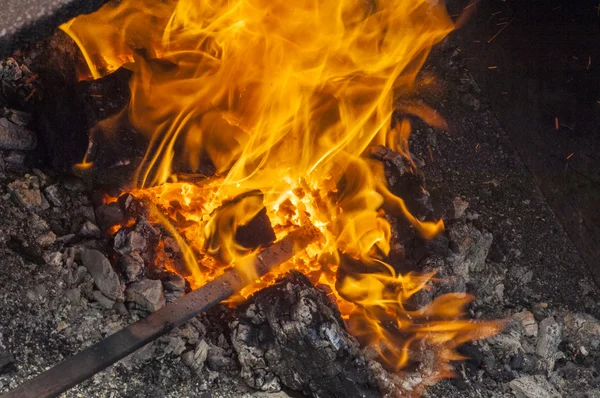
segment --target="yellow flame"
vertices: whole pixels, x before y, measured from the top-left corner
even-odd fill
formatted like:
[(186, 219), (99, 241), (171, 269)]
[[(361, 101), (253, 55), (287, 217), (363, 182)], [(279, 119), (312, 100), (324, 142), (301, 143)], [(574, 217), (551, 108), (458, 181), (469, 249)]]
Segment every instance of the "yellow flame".
[[(448, 361), (458, 357), (453, 349), (462, 342), (489, 335), (499, 328), (495, 323), (474, 323), (462, 320), (466, 296), (444, 295), (422, 310), (407, 310), (404, 305), (416, 292), (427, 287), (434, 275), (399, 274), (382, 260), (390, 250), (391, 227), (381, 208), (399, 212), (424, 238), (431, 238), (444, 229), (443, 222), (420, 221), (411, 214), (404, 201), (391, 193), (385, 183), (382, 165), (363, 156), (369, 146), (387, 144), (402, 154), (416, 169), (408, 147), (411, 127), (407, 117), (413, 115), (436, 127), (446, 128), (443, 118), (423, 104), (394, 100), (410, 92), (430, 49), (455, 27), (442, 2), (429, 0), (124, 0), (106, 5), (96, 13), (78, 17), (61, 27), (80, 47), (94, 79), (124, 67), (131, 70), (131, 100), (126, 113), (134, 127), (149, 139), (148, 151), (135, 176), (137, 187), (133, 194), (150, 199), (166, 216), (155, 213), (155, 220), (163, 223), (184, 249), (192, 286), (198, 286), (222, 272), (232, 262), (250, 279), (256, 279), (252, 267), (254, 253), (234, 242), (237, 228), (249, 222), (265, 206), (278, 238), (296, 226), (311, 223), (322, 229), (324, 240), (308, 248), (304, 255), (282, 266), (280, 273), (296, 267), (316, 282), (334, 287), (340, 310), (354, 333), (375, 345), (384, 359), (398, 369), (408, 364), (411, 345), (425, 341), (436, 345), (442, 376), (448, 376)], [(196, 183), (177, 182), (176, 171), (198, 172), (208, 157), (218, 174)], [(276, 274), (269, 275), (243, 291), (239, 299), (271, 283)], [(394, 109), (406, 118), (390, 129)], [(345, 258), (360, 263), (360, 270), (342, 265)], [(219, 261), (199, 261), (195, 253), (211, 256)], [(265, 196), (239, 197), (257, 189)]]

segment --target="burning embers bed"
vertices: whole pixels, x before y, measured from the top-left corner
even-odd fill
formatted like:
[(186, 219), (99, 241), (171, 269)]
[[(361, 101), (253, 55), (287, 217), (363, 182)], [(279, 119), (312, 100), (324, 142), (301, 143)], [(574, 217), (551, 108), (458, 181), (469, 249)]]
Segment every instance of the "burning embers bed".
[[(231, 301), (239, 303), (289, 270), (300, 270), (315, 284), (327, 285), (351, 333), (367, 347), (374, 349), (388, 366), (399, 371), (423, 359), (412, 355), (425, 345), (435, 367), (423, 379), (425, 384), (451, 375), (449, 361), (461, 358), (454, 349), (464, 342), (494, 334), (500, 326), (494, 322), (477, 322), (464, 319), (464, 308), (472, 299), (464, 294), (445, 294), (418, 308), (412, 296), (433, 283), (434, 273), (400, 273), (401, 264), (387, 263), (392, 235), (389, 217), (397, 217), (428, 240), (443, 231), (443, 221), (423, 221), (411, 214), (403, 199), (388, 191), (381, 161), (368, 156), (370, 146), (385, 145), (399, 152), (407, 173), (418, 172), (409, 151), (410, 119), (417, 116), (437, 128), (444, 128), (444, 121), (425, 105), (409, 101), (417, 74), (431, 47), (454, 28), (442, 4), (428, 1), (301, 1), (297, 4), (281, 1), (173, 1), (127, 0), (107, 5), (94, 14), (78, 17), (61, 27), (79, 46), (88, 65), (88, 78), (99, 78), (124, 67), (131, 70), (131, 101), (119, 117), (125, 118), (149, 141), (147, 152), (133, 179), (135, 186), (122, 201), (139, 213), (149, 210), (148, 221), (165, 229), (173, 237), (154, 242), (154, 249), (143, 261), (184, 276), (194, 290), (232, 267), (254, 282)], [(320, 228), (322, 239), (266, 277), (257, 279), (253, 265), (260, 248), (300, 226), (310, 224)], [(115, 229), (115, 249), (123, 255), (154, 237), (138, 233), (140, 219), (131, 218)], [(182, 181), (181, 175), (198, 173), (208, 161), (216, 173), (191, 183)], [(93, 168), (94, 152), (89, 151), (79, 169)], [(181, 251), (181, 258), (172, 257), (173, 240)], [(133, 196), (147, 204), (141, 209)]]
[[(332, 320), (316, 339), (347, 345), (346, 328), (389, 369), (407, 374), (418, 369), (410, 387), (413, 392), (453, 373), (449, 361), (461, 359), (455, 348), (466, 342), (492, 335), (500, 329), (499, 323), (465, 319), (465, 308), (472, 298), (464, 293), (447, 293), (425, 301), (416, 298), (435, 283), (435, 272), (407, 272), (395, 247), (401, 244), (397, 229), (413, 230), (424, 239), (432, 239), (444, 230), (443, 221), (427, 221), (411, 213), (403, 199), (390, 192), (384, 174), (384, 163), (396, 165), (398, 177), (413, 185), (413, 199), (427, 196), (408, 145), (413, 117), (443, 130), (444, 122), (434, 110), (410, 100), (417, 75), (431, 48), (454, 28), (442, 4), (425, 0), (296, 2), (266, 1), (124, 0), (66, 23), (61, 28), (78, 44), (88, 66), (81, 79), (97, 79), (122, 68), (131, 70), (131, 103), (106, 125), (124, 118), (149, 141), (146, 154), (133, 177), (133, 187), (119, 197), (106, 196), (96, 218), (113, 235), (116, 260), (131, 283), (125, 294), (145, 298), (144, 310), (157, 310), (163, 303), (136, 280), (143, 265), (157, 278), (172, 275), (171, 301), (183, 293), (183, 276), (193, 291), (232, 268), (252, 283), (230, 300), (231, 305), (241, 305), (249, 295), (257, 293), (256, 309), (246, 308), (247, 319), (237, 320), (233, 338), (247, 381), (256, 388), (269, 389), (269, 370), (258, 371), (256, 365), (267, 348), (251, 344), (246, 337), (253, 324), (267, 323), (277, 314), (267, 306), (292, 293), (307, 305), (307, 325), (315, 315)], [(266, 276), (258, 278), (254, 264), (262, 248), (307, 224), (319, 228), (321, 239)], [(299, 325), (271, 332), (293, 345), (307, 336)], [(281, 284), (261, 292), (291, 270), (297, 292), (286, 292)], [(94, 172), (95, 153), (92, 146), (77, 169)], [(343, 360), (353, 361), (360, 356), (356, 345), (350, 345)], [(315, 293), (298, 270), (315, 285), (322, 285), (330, 298)], [(298, 373), (311, 371), (290, 359), (283, 364)], [(293, 377), (281, 370), (277, 377), (295, 389)], [(198, 176), (208, 163), (214, 168), (214, 175)], [(112, 299), (121, 299), (122, 292), (115, 291)]]

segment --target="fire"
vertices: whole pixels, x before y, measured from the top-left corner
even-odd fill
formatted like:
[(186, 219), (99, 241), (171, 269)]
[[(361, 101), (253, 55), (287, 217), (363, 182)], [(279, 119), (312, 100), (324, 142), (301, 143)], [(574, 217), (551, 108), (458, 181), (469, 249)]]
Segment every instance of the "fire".
[[(108, 4), (94, 14), (81, 16), (60, 27), (79, 45), (89, 68), (89, 77), (97, 79), (123, 67), (131, 70), (131, 100), (126, 112), (129, 120), (149, 141), (147, 153), (134, 178), (133, 194), (145, 198), (156, 206), (151, 217), (165, 225), (183, 249), (187, 265), (185, 273), (193, 288), (205, 283), (233, 264), (253, 280), (252, 260), (255, 253), (235, 241), (236, 231), (265, 208), (278, 238), (298, 226), (310, 223), (320, 228), (325, 239), (309, 247), (305, 255), (280, 267), (278, 274), (296, 267), (315, 282), (331, 286), (343, 315), (354, 334), (377, 349), (383, 359), (398, 371), (409, 364), (411, 347), (424, 341), (433, 347), (440, 364), (430, 381), (450, 375), (448, 361), (459, 358), (454, 349), (466, 341), (488, 336), (499, 330), (496, 323), (477, 323), (464, 320), (463, 308), (472, 298), (459, 294), (443, 295), (424, 308), (411, 311), (404, 306), (418, 290), (427, 289), (434, 275), (400, 274), (383, 260), (390, 250), (391, 226), (383, 216), (382, 207), (396, 209), (426, 239), (443, 231), (443, 221), (425, 222), (413, 217), (403, 200), (387, 190), (382, 164), (363, 156), (371, 145), (387, 145), (403, 155), (414, 167), (408, 147), (411, 125), (406, 117), (390, 129), (394, 109), (443, 129), (445, 122), (436, 112), (422, 104), (396, 100), (412, 92), (417, 75), (431, 48), (455, 28), (442, 3), (434, 0), (334, 0), (321, 2), (305, 0), (125, 0)], [(179, 172), (198, 173), (209, 158), (217, 174), (192, 183), (181, 180)], [(272, 282), (273, 274), (240, 293), (239, 300)]]

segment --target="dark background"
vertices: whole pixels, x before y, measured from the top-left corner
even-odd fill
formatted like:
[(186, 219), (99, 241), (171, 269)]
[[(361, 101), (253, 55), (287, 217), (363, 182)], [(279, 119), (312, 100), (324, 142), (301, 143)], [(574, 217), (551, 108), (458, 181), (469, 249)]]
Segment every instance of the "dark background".
[(510, 1), (482, 0), (469, 7), (469, 1), (449, 0), (447, 6), (452, 15), (459, 15), (465, 7), (474, 11), (465, 25), (450, 37), (458, 44), (467, 66), (528, 168), (534, 176), (542, 192), (574, 242), (596, 280), (600, 281), (600, 0), (573, 1), (559, 0), (516, 0)]

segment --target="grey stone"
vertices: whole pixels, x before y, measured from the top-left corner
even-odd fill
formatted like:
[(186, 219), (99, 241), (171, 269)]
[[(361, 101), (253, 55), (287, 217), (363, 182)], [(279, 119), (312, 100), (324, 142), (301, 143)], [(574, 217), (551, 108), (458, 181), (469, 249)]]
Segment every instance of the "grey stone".
[(84, 281), (86, 276), (88, 272), (87, 268), (83, 266), (79, 266), (79, 267), (71, 271), (66, 277), (66, 281), (69, 286), (76, 286), (80, 284)]
[(73, 288), (65, 290), (65, 297), (67, 297), (72, 304), (76, 304), (76, 305), (80, 304), (81, 300), (81, 293), (79, 289), (76, 288)]
[(25, 175), (22, 179), (18, 179), (8, 184), (8, 189), (19, 204), (24, 207), (31, 210), (48, 209), (50, 205), (40, 191), (40, 186), (38, 176)]
[(108, 259), (100, 252), (96, 250), (84, 249), (81, 255), (81, 259), (83, 264), (94, 278), (94, 281), (99, 290), (107, 297), (114, 300), (123, 300), (123, 294), (118, 276), (112, 267)]
[(105, 296), (101, 291), (97, 290), (93, 291), (93, 296), (96, 301), (101, 304), (103, 308), (110, 309), (114, 307), (115, 301)]
[(545, 360), (548, 366), (548, 369), (552, 369), (554, 366), (555, 359), (561, 339), (561, 325), (552, 317), (548, 317), (541, 321), (539, 325), (539, 336), (536, 348), (536, 354), (541, 358)]
[(122, 256), (119, 260), (119, 265), (121, 269), (124, 273), (128, 282), (132, 282), (137, 280), (142, 271), (144, 267), (144, 261), (138, 252), (133, 252), (129, 254)]
[(156, 280), (145, 279), (139, 282), (135, 282), (128, 286), (126, 293), (126, 300), (133, 304), (134, 308), (146, 311), (153, 312), (161, 308), (165, 305), (165, 299), (163, 293), (162, 281)]
[(30, 130), (24, 127), (14, 123), (5, 118), (0, 118), (0, 149), (9, 150), (31, 150), (35, 149), (37, 142), (35, 134)]
[(561, 396), (557, 390), (542, 376), (536, 375), (538, 376), (525, 376), (511, 381), (509, 385), (517, 398), (560, 398)]
[(91, 221), (87, 220), (82, 226), (79, 232), (81, 236), (88, 238), (96, 238), (101, 236), (101, 232), (98, 226), (97, 226), (93, 223)]

